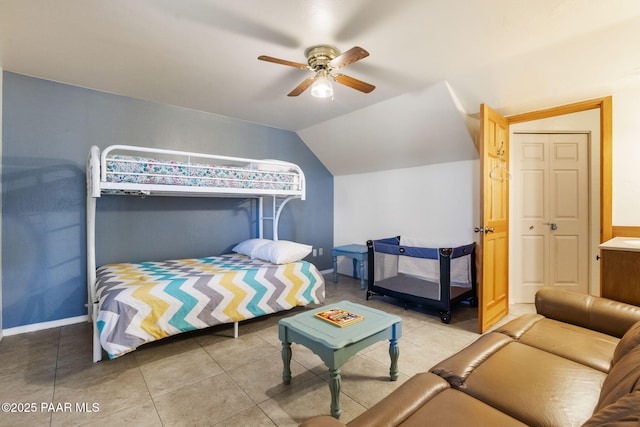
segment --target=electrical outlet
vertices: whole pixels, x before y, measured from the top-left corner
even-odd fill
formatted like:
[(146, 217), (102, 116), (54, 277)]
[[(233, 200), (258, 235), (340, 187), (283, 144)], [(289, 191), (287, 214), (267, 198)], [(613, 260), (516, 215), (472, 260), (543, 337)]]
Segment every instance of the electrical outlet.
[(312, 250), (312, 257), (316, 257), (317, 255), (317, 251), (314, 247)]
[(322, 256), (323, 254), (323, 248), (319, 248), (319, 255)]

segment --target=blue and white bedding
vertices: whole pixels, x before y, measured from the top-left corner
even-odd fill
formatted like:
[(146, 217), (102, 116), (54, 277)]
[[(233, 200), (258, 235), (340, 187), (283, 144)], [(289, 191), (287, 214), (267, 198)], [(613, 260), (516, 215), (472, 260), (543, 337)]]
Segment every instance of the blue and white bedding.
[(236, 322), (309, 304), (323, 302), (325, 295), (324, 279), (314, 265), (305, 261), (278, 265), (236, 254), (230, 254), (217, 257), (104, 265), (97, 270), (96, 290), (99, 303), (97, 321), (101, 345), (112, 359), (133, 350), (142, 344), (180, 333), (226, 323)]

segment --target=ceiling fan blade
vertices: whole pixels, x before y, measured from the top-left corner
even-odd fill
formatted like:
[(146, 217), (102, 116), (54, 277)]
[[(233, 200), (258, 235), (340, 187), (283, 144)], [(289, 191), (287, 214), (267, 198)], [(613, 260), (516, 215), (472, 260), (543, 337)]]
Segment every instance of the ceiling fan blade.
[(362, 59), (370, 55), (369, 54), (368, 51), (358, 46), (356, 46), (338, 56), (329, 62), (329, 66), (333, 69), (338, 69), (353, 63)]
[(304, 91), (311, 86), (316, 79), (316, 77), (310, 77), (306, 79), (288, 94), (288, 96), (292, 96), (291, 97), (300, 95)]
[(272, 57), (264, 55), (258, 56), (258, 60), (261, 60), (274, 63), (293, 67), (301, 69), (309, 69), (309, 66), (305, 64), (289, 61)]
[(370, 84), (348, 76), (342, 74), (338, 74), (333, 76), (335, 81), (339, 83), (365, 93), (369, 93), (375, 89), (375, 86)]

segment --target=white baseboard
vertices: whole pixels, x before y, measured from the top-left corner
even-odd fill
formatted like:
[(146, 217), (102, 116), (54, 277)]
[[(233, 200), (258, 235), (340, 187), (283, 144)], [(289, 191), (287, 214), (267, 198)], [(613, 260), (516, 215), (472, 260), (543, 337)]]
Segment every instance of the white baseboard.
[(2, 330), (2, 334), (4, 337), (43, 330), (58, 327), (89, 321), (88, 315), (80, 316), (69, 318), (46, 322), (37, 323), (33, 324), (15, 327)]
[(333, 273), (333, 269), (328, 269), (326, 270), (322, 270), (320, 271), (321, 275), (325, 275), (331, 273)]

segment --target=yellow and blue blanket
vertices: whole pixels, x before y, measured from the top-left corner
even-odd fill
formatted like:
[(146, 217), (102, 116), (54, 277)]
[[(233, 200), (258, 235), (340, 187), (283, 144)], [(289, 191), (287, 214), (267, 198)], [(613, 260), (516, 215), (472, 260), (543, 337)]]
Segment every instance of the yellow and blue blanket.
[(146, 343), (179, 333), (221, 324), (236, 322), (313, 303), (324, 302), (325, 291), (323, 277), (314, 265), (306, 261), (277, 265), (235, 254), (216, 257), (104, 265), (97, 270), (96, 290), (99, 303), (97, 322), (101, 344), (111, 359), (118, 357)]

